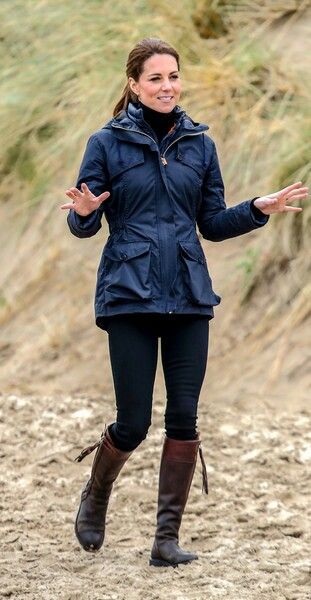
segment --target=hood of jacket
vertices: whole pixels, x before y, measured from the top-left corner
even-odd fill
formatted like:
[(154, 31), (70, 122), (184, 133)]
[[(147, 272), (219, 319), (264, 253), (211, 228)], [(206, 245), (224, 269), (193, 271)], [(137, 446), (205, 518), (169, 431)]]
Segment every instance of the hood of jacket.
[[(112, 119), (105, 125), (105, 128), (119, 128), (132, 133), (145, 133), (149, 135), (153, 134), (153, 131), (144, 119), (142, 107), (138, 104), (133, 103), (129, 103), (128, 108)], [(195, 134), (207, 131), (210, 126), (193, 121), (181, 107), (177, 105), (173, 110), (175, 117), (175, 127), (172, 140), (176, 134), (181, 135), (191, 133)]]

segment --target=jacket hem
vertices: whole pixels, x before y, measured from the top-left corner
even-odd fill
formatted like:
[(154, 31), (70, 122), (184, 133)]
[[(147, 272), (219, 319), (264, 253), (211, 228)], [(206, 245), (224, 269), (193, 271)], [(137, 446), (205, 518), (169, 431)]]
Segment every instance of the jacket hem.
[(158, 309), (144, 309), (140, 306), (133, 307), (125, 311), (121, 311), (120, 308), (112, 309), (104, 313), (96, 312), (95, 319), (96, 325), (101, 329), (107, 331), (108, 322), (111, 317), (118, 316), (125, 316), (141, 314), (150, 315), (151, 318), (154, 315), (167, 315), (182, 316), (187, 315), (206, 316), (210, 319), (214, 318), (214, 311), (212, 306), (192, 307), (178, 309), (170, 311)]

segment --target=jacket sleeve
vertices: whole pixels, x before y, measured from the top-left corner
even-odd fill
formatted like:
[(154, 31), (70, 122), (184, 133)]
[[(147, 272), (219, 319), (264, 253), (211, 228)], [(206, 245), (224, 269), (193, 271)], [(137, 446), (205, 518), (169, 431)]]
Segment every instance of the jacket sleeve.
[(212, 144), (212, 156), (205, 175), (202, 192), (202, 200), (197, 217), (197, 223), (200, 232), (204, 238), (213, 241), (222, 241), (226, 239), (244, 234), (262, 226), (267, 223), (269, 216), (265, 215), (253, 205), (255, 198), (242, 202), (235, 206), (227, 208), (224, 198), (224, 186), (218, 160), (216, 148), (214, 142), (210, 140)]
[[(97, 138), (95, 133), (89, 138), (80, 168), (76, 188), (81, 189), (81, 183), (86, 183), (93, 194), (98, 196), (105, 191), (109, 191), (108, 178), (106, 166), (106, 156), (104, 147)], [(76, 236), (82, 238), (90, 237), (96, 234), (101, 227), (101, 221), (103, 213), (105, 209), (105, 200), (99, 208), (85, 217), (79, 215), (72, 209), (70, 209), (67, 220), (70, 231)]]

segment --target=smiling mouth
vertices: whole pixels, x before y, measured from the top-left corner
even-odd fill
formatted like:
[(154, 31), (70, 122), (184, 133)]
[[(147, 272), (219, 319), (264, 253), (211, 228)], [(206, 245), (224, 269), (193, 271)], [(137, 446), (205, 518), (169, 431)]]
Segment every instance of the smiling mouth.
[(175, 97), (173, 96), (161, 96), (163, 97), (158, 97), (158, 99), (166, 101), (169, 100), (171, 100)]

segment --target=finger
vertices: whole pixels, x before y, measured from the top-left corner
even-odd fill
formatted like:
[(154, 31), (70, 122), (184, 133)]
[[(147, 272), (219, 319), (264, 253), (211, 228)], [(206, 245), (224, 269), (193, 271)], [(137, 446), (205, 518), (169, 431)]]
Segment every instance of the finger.
[(67, 196), (73, 200), (76, 200), (77, 198), (77, 197), (71, 190), (67, 190), (65, 193)]
[(302, 199), (306, 199), (308, 198), (308, 194), (306, 193), (301, 193), (303, 194), (298, 194), (292, 195), (288, 198), (286, 198), (286, 201), (294, 201)]
[(301, 189), (296, 189), (292, 191), (287, 194), (286, 195), (288, 199), (291, 198), (295, 198), (299, 196), (304, 197), (308, 196), (308, 193), (309, 189), (307, 188), (299, 188)]
[(83, 197), (83, 195), (79, 189), (74, 187), (70, 188), (69, 191), (73, 193), (76, 197), (81, 198)]
[(67, 203), (60, 206), (60, 208), (64, 210), (67, 209), (74, 209), (75, 207), (73, 203)]
[(302, 212), (303, 209), (301, 207), (297, 207), (289, 206), (285, 205), (283, 211), (284, 212)]
[(81, 189), (83, 193), (92, 196), (90, 197), (94, 197), (94, 195), (88, 187), (87, 184), (83, 183), (81, 185)]
[(277, 197), (282, 197), (283, 195), (287, 195), (293, 191), (293, 190), (296, 191), (307, 190), (310, 188), (302, 188), (302, 182), (296, 182), (296, 183), (286, 187), (276, 192), (267, 195), (266, 197), (272, 198)]
[(290, 192), (290, 191), (301, 187), (302, 186), (302, 182), (301, 181), (290, 185), (282, 189), (278, 192), (276, 193), (286, 193)]
[(97, 200), (101, 203), (107, 199), (109, 198), (110, 194), (111, 193), (107, 191), (107, 192), (102, 193), (101, 195), (97, 197)]

